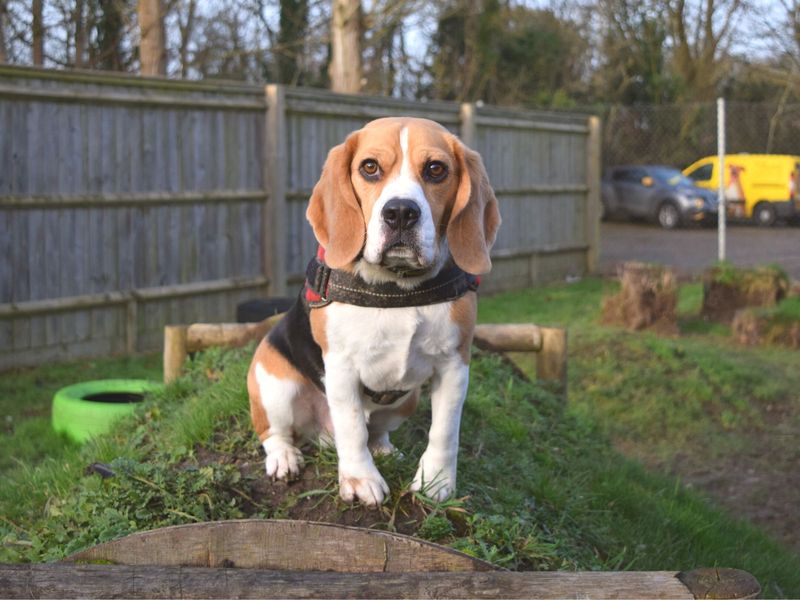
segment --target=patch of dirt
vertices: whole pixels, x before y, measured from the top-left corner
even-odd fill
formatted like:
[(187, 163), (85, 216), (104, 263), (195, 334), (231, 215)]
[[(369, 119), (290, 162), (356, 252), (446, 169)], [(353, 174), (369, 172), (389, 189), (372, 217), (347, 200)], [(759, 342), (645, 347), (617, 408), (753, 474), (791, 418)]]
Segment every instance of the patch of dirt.
[[(724, 441), (725, 449), (720, 449), (719, 441), (703, 440), (686, 447), (683, 452), (664, 460), (638, 456), (650, 469), (667, 473), (678, 478), (687, 486), (703, 493), (733, 516), (746, 519), (789, 547), (800, 552), (800, 447), (796, 442), (800, 433), (800, 420), (788, 407), (770, 405), (764, 410), (762, 426), (730, 433), (731, 438)], [(625, 453), (631, 456), (631, 448), (620, 448)]]
[[(379, 508), (368, 508), (358, 503), (350, 505), (339, 499), (335, 465), (329, 469), (308, 463), (297, 479), (290, 481), (272, 481), (266, 477), (263, 459), (260, 455), (221, 452), (199, 446), (195, 448), (195, 461), (198, 466), (217, 464), (234, 464), (242, 475), (241, 491), (246, 495), (242, 508), (247, 517), (264, 517), (305, 520), (387, 530), (412, 536), (418, 530), (428, 514), (423, 506), (415, 501), (411, 493), (396, 495)], [(314, 449), (302, 448), (307, 459)]]
[(636, 262), (627, 262), (619, 269), (619, 276), (622, 286), (619, 293), (603, 299), (602, 322), (606, 324), (621, 325), (632, 331), (650, 330), (665, 334), (678, 334), (676, 309), (677, 305), (677, 281), (674, 271), (663, 267)]

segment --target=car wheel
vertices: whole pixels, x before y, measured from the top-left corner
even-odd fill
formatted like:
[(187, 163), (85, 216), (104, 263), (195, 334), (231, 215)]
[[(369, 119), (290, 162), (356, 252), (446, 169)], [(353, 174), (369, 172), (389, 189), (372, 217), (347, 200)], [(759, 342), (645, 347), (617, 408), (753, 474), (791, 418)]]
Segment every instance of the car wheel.
[(657, 220), (660, 226), (665, 229), (675, 229), (681, 225), (681, 217), (678, 207), (673, 203), (668, 201), (661, 204), (659, 207), (657, 214)]
[(761, 202), (754, 207), (753, 212), (753, 219), (758, 226), (767, 227), (774, 225), (776, 218), (776, 213), (774, 208), (770, 202)]
[(55, 432), (62, 433), (75, 442), (82, 443), (95, 436), (107, 432), (115, 420), (133, 413), (145, 394), (159, 389), (162, 385), (144, 380), (127, 380), (109, 379), (89, 381), (68, 386), (57, 391), (54, 396), (52, 406), (52, 425)]

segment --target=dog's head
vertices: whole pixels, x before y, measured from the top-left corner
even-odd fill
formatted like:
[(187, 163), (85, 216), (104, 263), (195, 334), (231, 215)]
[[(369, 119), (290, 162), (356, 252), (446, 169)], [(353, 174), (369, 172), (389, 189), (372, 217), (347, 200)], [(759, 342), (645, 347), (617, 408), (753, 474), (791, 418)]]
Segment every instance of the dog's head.
[(369, 280), (423, 279), (436, 273), (450, 254), (458, 266), (472, 274), (487, 273), (491, 267), (489, 251), (494, 241), (500, 218), (497, 203), (480, 156), (462, 144), (455, 136), (433, 121), (413, 118), (386, 118), (373, 121), (349, 136), (345, 142), (330, 151), (320, 179), (313, 191), (307, 213), (317, 239), (326, 251), (326, 261), (331, 268), (351, 266)]

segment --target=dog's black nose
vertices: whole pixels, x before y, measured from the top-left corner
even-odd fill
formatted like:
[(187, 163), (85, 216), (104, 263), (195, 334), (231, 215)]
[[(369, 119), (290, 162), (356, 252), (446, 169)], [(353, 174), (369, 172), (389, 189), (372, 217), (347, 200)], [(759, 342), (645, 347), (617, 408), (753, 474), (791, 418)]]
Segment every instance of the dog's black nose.
[(416, 202), (408, 199), (398, 198), (393, 198), (386, 203), (381, 212), (381, 216), (385, 223), (393, 230), (401, 230), (410, 228), (417, 223), (421, 214), (420, 209)]

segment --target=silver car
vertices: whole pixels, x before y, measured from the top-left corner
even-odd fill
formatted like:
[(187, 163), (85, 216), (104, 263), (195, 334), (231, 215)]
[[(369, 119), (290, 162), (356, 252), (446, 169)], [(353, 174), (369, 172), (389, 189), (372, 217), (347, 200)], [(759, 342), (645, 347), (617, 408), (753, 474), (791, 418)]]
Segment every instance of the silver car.
[(612, 167), (605, 172), (602, 182), (602, 201), (604, 218), (621, 217), (654, 221), (666, 229), (672, 229), (691, 223), (714, 223), (717, 217), (718, 201), (715, 193), (698, 187), (679, 170), (671, 167), (633, 165)]

